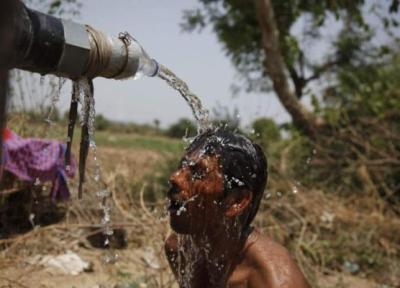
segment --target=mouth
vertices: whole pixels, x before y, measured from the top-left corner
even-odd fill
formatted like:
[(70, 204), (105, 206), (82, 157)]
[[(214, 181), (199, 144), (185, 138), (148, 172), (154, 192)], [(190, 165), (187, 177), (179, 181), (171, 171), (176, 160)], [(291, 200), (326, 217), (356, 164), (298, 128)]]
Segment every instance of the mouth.
[(181, 209), (184, 205), (184, 201), (182, 201), (174, 199), (169, 199), (169, 203), (168, 208), (167, 208), (170, 213), (172, 213), (176, 212)]
[(179, 211), (184, 205), (186, 203), (177, 196), (181, 193), (181, 189), (174, 183), (171, 183), (171, 186), (168, 192), (168, 200), (167, 210), (171, 213), (169, 214)]
[(175, 214), (178, 216), (179, 216), (184, 213), (187, 212), (187, 206), (189, 202), (193, 202), (197, 197), (199, 195), (196, 195), (186, 200), (170, 199), (169, 201), (168, 210), (170, 213), (171, 214)]

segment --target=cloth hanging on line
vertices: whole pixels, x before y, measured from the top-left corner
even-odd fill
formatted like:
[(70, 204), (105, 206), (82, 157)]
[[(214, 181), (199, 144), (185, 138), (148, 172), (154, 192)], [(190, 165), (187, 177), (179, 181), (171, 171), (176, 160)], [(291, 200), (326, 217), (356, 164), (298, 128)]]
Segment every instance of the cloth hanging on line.
[(65, 158), (66, 144), (60, 142), (55, 140), (31, 138), (23, 138), (6, 128), (3, 132), (3, 156), (0, 163), (0, 179), (2, 174), (3, 170), (11, 173), (21, 180), (34, 183), (38, 181), (41, 183), (49, 181), (52, 182), (52, 186), (50, 196), (53, 200), (67, 200), (70, 196), (70, 192), (67, 183), (67, 177), (71, 178), (74, 177), (76, 169), (76, 160), (71, 155), (71, 164), (68, 168), (65, 164)]

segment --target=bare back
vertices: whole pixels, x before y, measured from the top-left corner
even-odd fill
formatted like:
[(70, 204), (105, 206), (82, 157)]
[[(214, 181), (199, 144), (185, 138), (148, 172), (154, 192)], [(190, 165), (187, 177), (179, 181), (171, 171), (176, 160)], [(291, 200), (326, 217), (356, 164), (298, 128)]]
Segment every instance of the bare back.
[(238, 264), (229, 278), (227, 287), (232, 288), (252, 287), (257, 288), (278, 288), (304, 288), (309, 287), (300, 269), (291, 257), (286, 249), (281, 245), (257, 231), (254, 231), (248, 239), (246, 243), (243, 258)]

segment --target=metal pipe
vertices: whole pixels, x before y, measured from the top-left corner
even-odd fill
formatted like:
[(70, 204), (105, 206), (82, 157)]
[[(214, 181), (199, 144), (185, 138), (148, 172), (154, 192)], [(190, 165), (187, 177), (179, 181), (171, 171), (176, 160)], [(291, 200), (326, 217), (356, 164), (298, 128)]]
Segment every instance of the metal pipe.
[[(3, 158), (2, 154), (3, 138), (3, 130), (5, 126), (6, 118), (6, 112), (9, 86), (8, 85), (8, 68), (12, 59), (15, 59), (15, 54), (11, 48), (14, 41), (14, 36), (10, 28), (13, 22), (13, 18), (9, 16), (13, 15), (16, 8), (16, 4), (14, 0), (3, 0), (2, 5), (2, 9), (0, 9), (0, 77), (0, 166)], [(0, 167), (0, 181), (2, 177), (2, 167)]]
[(89, 78), (102, 77), (117, 79), (121, 79), (143, 75), (154, 76), (158, 73), (158, 65), (156, 61), (150, 58), (138, 42), (127, 33), (123, 33), (116, 37), (111, 37), (89, 26), (58, 18), (30, 9), (20, 2), (14, 18), (14, 30), (16, 37), (13, 45), (17, 55), (12, 67), (42, 74), (52, 74), (73, 79), (85, 76)]

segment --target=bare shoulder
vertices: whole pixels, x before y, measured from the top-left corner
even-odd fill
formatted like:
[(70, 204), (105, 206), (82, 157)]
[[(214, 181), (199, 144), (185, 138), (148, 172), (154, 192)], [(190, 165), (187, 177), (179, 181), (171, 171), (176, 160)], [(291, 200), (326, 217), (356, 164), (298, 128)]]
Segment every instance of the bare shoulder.
[(290, 255), (287, 249), (272, 239), (263, 235), (259, 232), (252, 232), (256, 233), (254, 242), (250, 244), (246, 256), (251, 262), (253, 267), (251, 281), (256, 285), (250, 285), (256, 287), (268, 287), (272, 288), (276, 287), (299, 288), (304, 288), (309, 287), (303, 274), (298, 266)]
[(173, 233), (169, 235), (165, 241), (164, 246), (165, 254), (169, 264), (176, 278), (178, 271), (177, 273), (178, 268), (176, 258), (177, 260), (178, 254), (178, 239), (177, 234)]
[(166, 252), (171, 251), (171, 252), (176, 251), (177, 251), (178, 245), (178, 238), (176, 234), (175, 233), (171, 233), (166, 239), (164, 244), (164, 248)]

